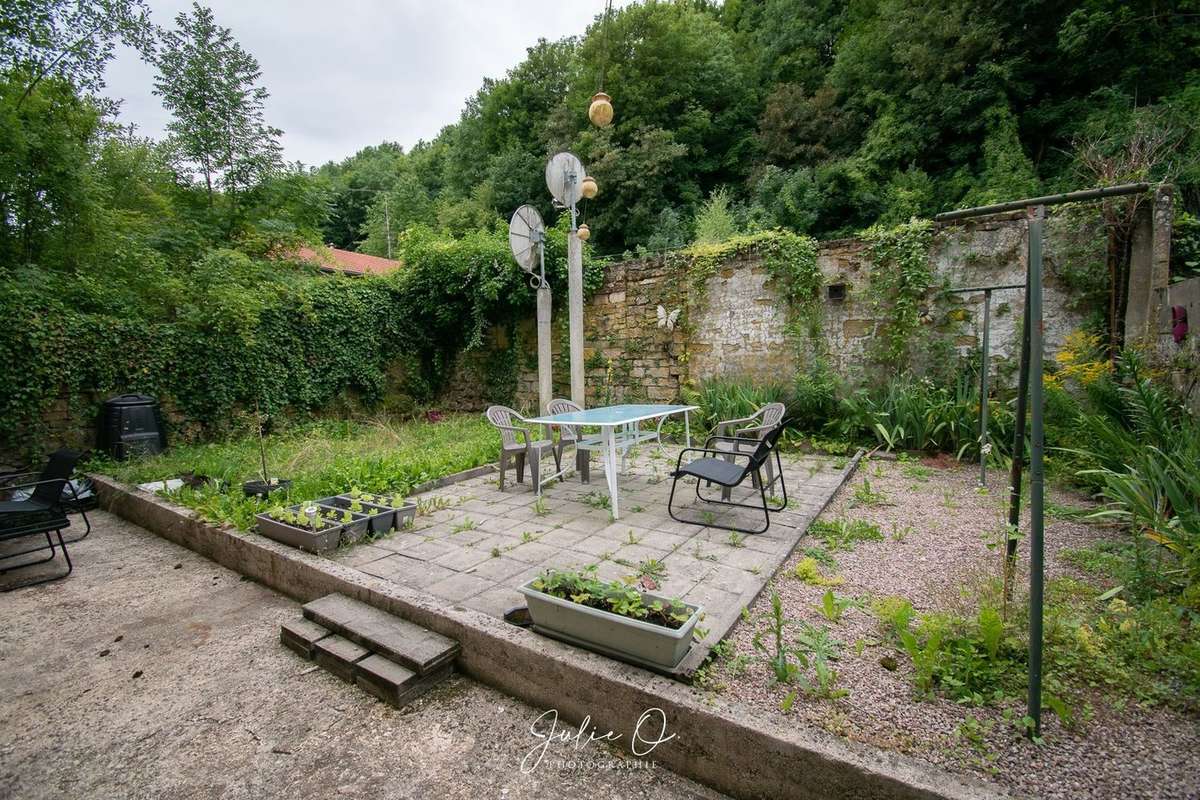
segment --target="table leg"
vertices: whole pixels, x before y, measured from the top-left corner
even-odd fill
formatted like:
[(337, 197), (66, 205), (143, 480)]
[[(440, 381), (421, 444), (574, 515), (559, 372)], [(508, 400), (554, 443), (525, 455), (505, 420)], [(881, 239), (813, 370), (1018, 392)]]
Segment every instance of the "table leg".
[(604, 455), (610, 500), (611, 513), (614, 520), (619, 517), (617, 478), (617, 458), (615, 442), (615, 426), (604, 426), (603, 431)]
[(685, 435), (686, 447), (691, 447), (690, 433), (689, 412), (684, 410), (685, 424)]

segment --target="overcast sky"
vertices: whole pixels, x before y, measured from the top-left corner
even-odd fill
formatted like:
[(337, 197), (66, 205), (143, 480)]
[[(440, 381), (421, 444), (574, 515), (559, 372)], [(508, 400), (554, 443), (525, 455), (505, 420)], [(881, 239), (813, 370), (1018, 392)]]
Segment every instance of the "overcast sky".
[[(267, 122), (284, 130), (282, 141), (286, 160), (313, 165), (345, 158), (364, 146), (390, 140), (409, 148), (420, 139), (432, 139), (443, 126), (457, 120), (465, 100), (479, 88), (484, 77), (500, 77), (519, 62), (536, 39), (580, 35), (605, 6), (603, 0), (260, 0), (208, 0), (218, 24), (231, 28), (235, 38), (261, 63), (263, 85), (268, 89)], [(140, 134), (161, 138), (168, 116), (151, 92), (155, 72), (132, 52), (123, 50), (108, 67), (106, 95), (123, 100), (122, 122), (137, 124)], [(192, 6), (188, 0), (149, 0), (157, 24), (167, 28), (179, 11)]]

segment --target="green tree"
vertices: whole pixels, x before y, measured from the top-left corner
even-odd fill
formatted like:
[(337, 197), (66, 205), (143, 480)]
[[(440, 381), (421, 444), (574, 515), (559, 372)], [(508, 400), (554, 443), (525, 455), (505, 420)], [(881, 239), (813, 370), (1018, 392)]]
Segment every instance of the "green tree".
[(102, 89), (104, 68), (113, 55), (117, 42), (124, 42), (146, 53), (151, 49), (152, 30), (147, 6), (143, 0), (0, 0), (0, 72), (20, 83), (14, 104), (19, 108), (44, 79), (57, 78), (85, 93), (95, 93)]
[(266, 124), (263, 109), (269, 92), (256, 84), (262, 73), (256, 59), (235, 41), (230, 30), (216, 24), (212, 11), (194, 2), (191, 14), (182, 11), (176, 18), (177, 29), (164, 32), (155, 61), (158, 71), (154, 90), (173, 117), (167, 128), (181, 168), (199, 174), (212, 208), (218, 189), (225, 191), (230, 234), (239, 211), (239, 194), (275, 172), (280, 166), (279, 130)]

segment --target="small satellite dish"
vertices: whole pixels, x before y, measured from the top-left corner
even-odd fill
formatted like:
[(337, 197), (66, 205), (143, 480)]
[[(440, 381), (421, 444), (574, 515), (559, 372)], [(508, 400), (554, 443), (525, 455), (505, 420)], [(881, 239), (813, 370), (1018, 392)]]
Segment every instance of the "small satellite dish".
[[(531, 285), (536, 289), (545, 283), (543, 253), (545, 230), (543, 221), (538, 211), (532, 206), (527, 204), (519, 207), (514, 213), (510, 221), (509, 230), (510, 247), (516, 261), (523, 270), (531, 275)], [(534, 274), (534, 269), (538, 269), (538, 274)]]
[(571, 206), (577, 203), (582, 197), (582, 183), (587, 174), (581, 162), (575, 155), (565, 152), (554, 155), (548, 162), (545, 170), (546, 184), (551, 194), (562, 206)]

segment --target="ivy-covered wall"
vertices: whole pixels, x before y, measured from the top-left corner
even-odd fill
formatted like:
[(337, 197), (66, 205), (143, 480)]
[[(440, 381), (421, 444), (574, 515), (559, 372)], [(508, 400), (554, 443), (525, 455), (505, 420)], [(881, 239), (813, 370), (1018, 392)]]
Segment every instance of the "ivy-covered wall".
[[(941, 226), (924, 222), (867, 231), (862, 237), (817, 243), (804, 237), (772, 233), (610, 265), (603, 284), (585, 307), (588, 403), (640, 401), (669, 402), (679, 398), (681, 386), (719, 376), (785, 384), (804, 372), (829, 370), (857, 382), (908, 369), (929, 375), (957, 367), (957, 356), (978, 354), (982, 330), (983, 292), (956, 294), (950, 288), (1023, 283), (1026, 257), (1025, 221), (1016, 214)], [(1047, 224), (1045, 310), (1047, 351), (1054, 354), (1070, 331), (1087, 325), (1105, 285), (1105, 244), (1099, 216), (1072, 212), (1054, 215)], [(1002, 378), (1015, 371), (1024, 292), (996, 291), (992, 299), (991, 337), (992, 369)], [(532, 323), (524, 324), (514, 401), (518, 407), (532, 412), (538, 399)], [(556, 394), (568, 394), (564, 312), (556, 307), (555, 376)], [(659, 325), (657, 306), (669, 313), (681, 310), (674, 329)]]

